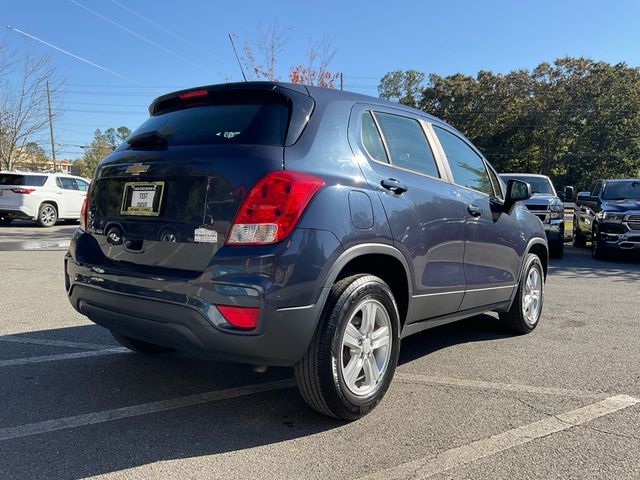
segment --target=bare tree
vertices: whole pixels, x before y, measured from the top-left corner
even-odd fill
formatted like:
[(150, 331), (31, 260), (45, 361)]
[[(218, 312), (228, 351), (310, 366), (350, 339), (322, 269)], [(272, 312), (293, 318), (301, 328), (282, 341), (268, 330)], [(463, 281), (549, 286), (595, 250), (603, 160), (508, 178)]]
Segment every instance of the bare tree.
[(291, 82), (333, 88), (340, 74), (329, 70), (329, 66), (334, 56), (336, 51), (333, 47), (331, 38), (325, 35), (320, 41), (311, 44), (307, 53), (307, 59), (306, 64), (299, 64), (292, 68), (289, 75)]
[[(277, 61), (284, 48), (284, 46), (288, 40), (288, 28), (279, 27), (276, 21), (266, 25), (258, 24), (255, 36), (249, 36), (245, 35), (242, 50), (238, 57), (249, 80), (260, 80), (279, 81), (279, 76), (276, 69)], [(237, 38), (237, 35), (233, 34), (233, 38)]]
[(27, 48), (11, 51), (0, 45), (0, 168), (8, 170), (15, 168), (16, 164), (26, 152), (27, 144), (34, 141), (37, 135), (41, 133), (48, 121), (46, 81), (53, 78), (54, 70), (47, 55), (36, 55)]

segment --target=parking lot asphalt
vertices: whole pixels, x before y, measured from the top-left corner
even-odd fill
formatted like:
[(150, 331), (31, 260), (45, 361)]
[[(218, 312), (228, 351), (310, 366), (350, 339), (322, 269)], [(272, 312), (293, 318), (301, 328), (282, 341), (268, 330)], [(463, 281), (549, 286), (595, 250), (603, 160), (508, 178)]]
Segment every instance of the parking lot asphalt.
[(0, 251), (0, 478), (222, 478), (226, 479), (341, 478), (529, 479), (547, 478), (640, 479), (640, 294), (640, 264), (639, 260), (593, 261), (587, 251), (567, 247), (564, 259), (551, 261), (541, 326), (529, 336), (514, 336), (505, 332), (494, 315), (482, 315), (416, 335), (403, 341), (400, 364), (392, 386), (380, 406), (361, 421), (345, 423), (325, 418), (308, 409), (295, 388), (290, 368), (271, 368), (259, 374), (249, 366), (198, 359), (177, 353), (153, 357), (125, 352), (103, 329), (89, 322), (70, 307), (63, 291), (62, 250)]

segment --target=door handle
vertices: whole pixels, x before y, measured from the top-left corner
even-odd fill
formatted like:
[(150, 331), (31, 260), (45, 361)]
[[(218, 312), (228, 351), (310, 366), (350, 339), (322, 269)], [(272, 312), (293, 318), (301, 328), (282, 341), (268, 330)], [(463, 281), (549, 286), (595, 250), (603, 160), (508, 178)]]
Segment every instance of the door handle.
[(467, 210), (469, 214), (473, 217), (480, 217), (482, 214), (482, 210), (478, 207), (472, 204), (467, 206)]
[(396, 194), (402, 194), (408, 190), (407, 186), (403, 184), (395, 178), (390, 178), (386, 179), (382, 179), (380, 183), (382, 187)]

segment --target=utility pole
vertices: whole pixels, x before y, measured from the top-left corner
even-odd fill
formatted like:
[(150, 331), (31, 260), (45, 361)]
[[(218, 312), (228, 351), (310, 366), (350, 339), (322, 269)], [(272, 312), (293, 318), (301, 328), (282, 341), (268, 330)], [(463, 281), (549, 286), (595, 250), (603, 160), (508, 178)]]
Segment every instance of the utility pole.
[(344, 73), (340, 72), (340, 89), (342, 92), (343, 88), (343, 74)]
[(47, 79), (46, 84), (47, 93), (48, 107), (48, 111), (49, 123), (50, 135), (51, 147), (53, 163), (54, 172), (57, 171), (57, 166), (55, 150), (54, 136), (53, 129), (52, 118), (53, 116), (51, 110), (51, 104), (50, 93), (49, 82)]

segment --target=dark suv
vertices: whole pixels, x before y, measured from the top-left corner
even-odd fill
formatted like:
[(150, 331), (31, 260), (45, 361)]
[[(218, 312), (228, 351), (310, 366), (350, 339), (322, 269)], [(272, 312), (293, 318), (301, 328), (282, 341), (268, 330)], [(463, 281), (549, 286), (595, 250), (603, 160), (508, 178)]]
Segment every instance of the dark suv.
[(584, 247), (589, 239), (592, 243), (592, 254), (594, 258), (601, 259), (611, 252), (640, 251), (640, 179), (610, 179), (594, 181), (589, 192), (581, 192), (577, 195), (575, 212), (573, 222), (573, 241), (575, 246)]
[(72, 306), (93, 321), (111, 330), (119, 342), (137, 352), (161, 352), (174, 349), (259, 365), (292, 365), (304, 400), (318, 412), (344, 419), (355, 419), (369, 412), (383, 397), (395, 372), (401, 337), (487, 311), (498, 311), (505, 324), (521, 334), (532, 331), (540, 319), (548, 257), (547, 241), (540, 221), (519, 202), (531, 196), (529, 184), (511, 180), (505, 189), (491, 166), (462, 135), (441, 121), (422, 112), (374, 98), (327, 89), (280, 83), (249, 82), (202, 87), (161, 96), (150, 105), (150, 118), (96, 168), (80, 230), (74, 234), (65, 263), (66, 288)]

